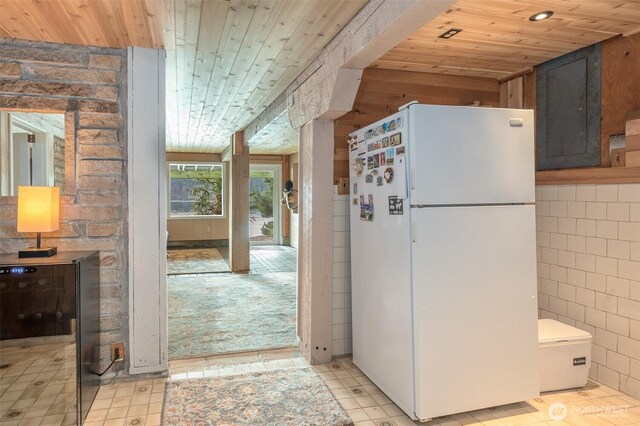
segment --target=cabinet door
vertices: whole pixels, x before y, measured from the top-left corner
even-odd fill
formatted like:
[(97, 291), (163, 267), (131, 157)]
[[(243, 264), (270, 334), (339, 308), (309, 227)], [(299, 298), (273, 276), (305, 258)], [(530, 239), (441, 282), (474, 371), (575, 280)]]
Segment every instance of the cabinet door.
[(76, 319), (75, 276), (75, 268), (71, 265), (44, 265), (37, 267), (37, 272), (22, 274), (7, 274), (1, 277), (0, 286), (0, 340), (48, 336), (71, 335), (74, 330), (73, 323)]

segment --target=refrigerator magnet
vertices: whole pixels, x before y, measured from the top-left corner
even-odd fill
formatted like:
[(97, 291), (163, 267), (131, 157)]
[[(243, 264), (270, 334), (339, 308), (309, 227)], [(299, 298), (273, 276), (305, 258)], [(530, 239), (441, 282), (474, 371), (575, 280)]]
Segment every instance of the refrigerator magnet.
[(352, 201), (352, 204), (357, 206), (359, 202), (358, 198), (356, 197), (354, 197)]
[(367, 174), (365, 178), (365, 182), (368, 183), (372, 183), (373, 181), (373, 175), (371, 174)]
[(383, 184), (383, 176), (378, 176), (376, 180), (377, 186), (382, 186)]
[(374, 143), (374, 150), (377, 150), (381, 148), (381, 140), (379, 140)]
[(373, 156), (368, 156), (367, 163), (367, 169), (371, 170), (372, 169), (374, 168), (374, 161)]
[(389, 167), (388, 166), (385, 170), (384, 175), (384, 179), (386, 183), (391, 183), (393, 179), (393, 168)]
[(353, 183), (353, 194), (357, 194), (358, 190), (358, 188), (357, 183)]
[(402, 143), (401, 138), (401, 133), (396, 133), (390, 136), (390, 145), (392, 146), (396, 146), (401, 144)]
[(365, 201), (364, 195), (360, 195), (360, 219), (366, 221), (373, 221), (373, 197), (370, 193), (367, 198), (367, 204)]
[(403, 200), (399, 198), (397, 197), (399, 196), (390, 196), (388, 197), (389, 207), (389, 215), (403, 215)]
[(386, 163), (386, 156), (384, 151), (379, 154), (380, 158), (379, 160), (380, 164), (380, 166), (384, 166)]
[(374, 149), (374, 144), (373, 142), (367, 145), (367, 152), (373, 151)]
[(389, 147), (389, 137), (387, 136), (382, 138), (381, 143), (382, 148), (386, 148)]
[(405, 154), (405, 147), (404, 146), (396, 148), (396, 154), (398, 155)]
[(373, 157), (373, 168), (376, 168), (380, 166), (380, 163), (379, 154), (374, 154)]
[(386, 164), (387, 166), (395, 164), (394, 163), (394, 148), (387, 148), (386, 153)]

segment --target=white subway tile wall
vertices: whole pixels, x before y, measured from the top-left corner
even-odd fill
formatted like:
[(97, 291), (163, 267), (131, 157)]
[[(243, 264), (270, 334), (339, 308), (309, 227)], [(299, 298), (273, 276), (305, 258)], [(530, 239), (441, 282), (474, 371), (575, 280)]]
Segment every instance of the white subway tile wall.
[(540, 318), (552, 318), (589, 332), (593, 335), (591, 378), (599, 382), (636, 398), (640, 398), (640, 184), (605, 185), (550, 185), (536, 187), (537, 241), (539, 314)]
[(332, 352), (334, 356), (352, 353), (351, 300), (351, 278), (349, 223), (349, 195), (338, 195), (338, 187), (334, 186), (333, 259), (333, 309)]

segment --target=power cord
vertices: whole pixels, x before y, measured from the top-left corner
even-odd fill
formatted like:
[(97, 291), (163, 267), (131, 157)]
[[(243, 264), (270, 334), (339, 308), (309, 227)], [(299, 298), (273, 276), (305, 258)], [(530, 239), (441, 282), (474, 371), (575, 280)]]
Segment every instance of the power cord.
[(108, 372), (110, 368), (114, 365), (115, 362), (121, 359), (120, 355), (119, 350), (117, 347), (114, 352), (114, 356), (113, 359), (107, 368), (101, 373), (97, 373), (98, 376), (101, 377)]

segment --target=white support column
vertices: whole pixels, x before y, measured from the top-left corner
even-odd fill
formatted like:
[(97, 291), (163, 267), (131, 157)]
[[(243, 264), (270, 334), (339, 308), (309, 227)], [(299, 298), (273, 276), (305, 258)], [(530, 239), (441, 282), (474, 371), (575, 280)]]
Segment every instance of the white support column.
[(328, 120), (313, 120), (301, 128), (299, 142), (299, 171), (300, 179), (299, 202), (299, 225), (300, 233), (303, 237), (298, 249), (298, 334), (301, 340), (301, 350), (306, 359), (312, 364), (328, 363), (331, 359), (332, 329), (332, 275), (333, 217), (333, 163), (334, 129), (333, 122)]
[(128, 164), (128, 192), (129, 248), (129, 334), (128, 360), (129, 373), (134, 374), (166, 371), (168, 367), (167, 350), (167, 307), (166, 262), (166, 195), (165, 122), (165, 56), (163, 50), (129, 47), (128, 52)]

